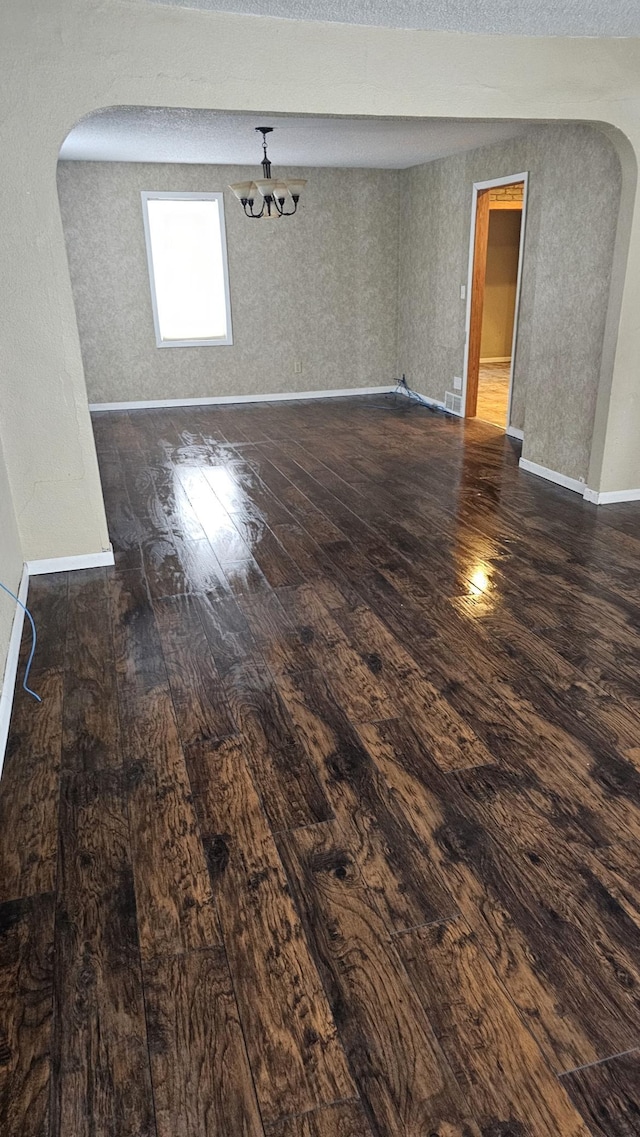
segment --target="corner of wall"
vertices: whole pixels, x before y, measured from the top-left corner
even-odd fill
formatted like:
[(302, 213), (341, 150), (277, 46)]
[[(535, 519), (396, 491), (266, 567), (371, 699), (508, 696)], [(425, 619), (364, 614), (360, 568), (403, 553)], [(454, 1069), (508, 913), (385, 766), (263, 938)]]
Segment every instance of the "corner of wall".
[(606, 477), (604, 472), (605, 452), (611, 407), (613, 378), (620, 325), (621, 310), (627, 272), (638, 177), (638, 165), (635, 151), (629, 139), (618, 130), (605, 124), (597, 124), (601, 132), (605, 134), (616, 151), (621, 166), (621, 191), (612, 267), (609, 297), (603, 341), (600, 375), (594, 418), (587, 483), (597, 491), (615, 488), (604, 483)]
[[(17, 594), (20, 587), (23, 571), (23, 553), (14, 508), (9, 479), (4, 459), (2, 444), (0, 438), (0, 531), (2, 538), (0, 545), (0, 581), (13, 592)], [(4, 683), (7, 660), (16, 610), (16, 604), (4, 591), (0, 590), (0, 683), (1, 699), (5, 698)], [(12, 684), (12, 677), (7, 673), (7, 685)]]

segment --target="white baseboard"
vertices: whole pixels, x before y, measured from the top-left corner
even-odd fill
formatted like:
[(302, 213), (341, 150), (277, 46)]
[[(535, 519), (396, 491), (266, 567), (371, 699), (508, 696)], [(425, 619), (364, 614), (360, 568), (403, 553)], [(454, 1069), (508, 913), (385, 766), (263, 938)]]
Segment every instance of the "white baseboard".
[(519, 460), (519, 467), (524, 470), (582, 495), (584, 494), (585, 486), (584, 481), (579, 480), (547, 468), (522, 457)]
[[(17, 604), (7, 654), (0, 698), (0, 774), (2, 769), (8, 736), (15, 689), (21, 639), (25, 615), (23, 608)], [(29, 561), (25, 562), (17, 595), (22, 604), (26, 604), (30, 576), (114, 565), (114, 556), (111, 547), (108, 551), (64, 557)]]
[(485, 357), (480, 359), (480, 365), (484, 364), (501, 363), (506, 363), (511, 361), (511, 356), (505, 357)]
[(107, 551), (64, 557), (27, 561), (26, 568), (30, 576), (69, 571), (94, 568), (114, 565), (114, 556), (111, 548)]
[(147, 409), (192, 406), (200, 406), (283, 401), (292, 401), (380, 394), (395, 391), (395, 385), (376, 386), (355, 388), (289, 392), (269, 394), (236, 395), (142, 401), (95, 403), (89, 404), (89, 411), (107, 411)]
[(512, 426), (506, 426), (506, 432), (507, 436), (523, 441), (524, 439), (524, 432), (521, 430)]
[[(16, 605), (0, 695), (0, 774), (2, 770), (8, 737), (11, 716), (25, 613), (21, 606)], [(23, 571), (17, 595), (22, 604), (26, 604), (29, 581), (29, 574), (25, 564)]]
[(640, 501), (640, 488), (634, 489), (615, 491), (596, 491), (585, 487), (584, 496), (586, 500), (597, 505), (610, 504), (636, 501)]
[(596, 505), (602, 505), (627, 502), (640, 501), (640, 488), (635, 489), (612, 491), (597, 491), (590, 488), (581, 480), (572, 478), (541, 466), (524, 458), (520, 458), (519, 465), (522, 469), (580, 494), (587, 501)]

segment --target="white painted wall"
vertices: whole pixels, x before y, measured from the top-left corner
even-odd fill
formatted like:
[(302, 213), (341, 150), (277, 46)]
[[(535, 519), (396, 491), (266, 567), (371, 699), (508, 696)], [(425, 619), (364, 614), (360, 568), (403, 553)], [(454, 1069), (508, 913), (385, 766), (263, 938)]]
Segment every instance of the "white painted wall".
[[(23, 556), (3, 452), (0, 442), (0, 581), (17, 595), (23, 568)], [(16, 604), (4, 591), (0, 589), (0, 693), (2, 688), (6, 650), (9, 641), (16, 608)], [(0, 737), (0, 769), (2, 760), (2, 741)]]

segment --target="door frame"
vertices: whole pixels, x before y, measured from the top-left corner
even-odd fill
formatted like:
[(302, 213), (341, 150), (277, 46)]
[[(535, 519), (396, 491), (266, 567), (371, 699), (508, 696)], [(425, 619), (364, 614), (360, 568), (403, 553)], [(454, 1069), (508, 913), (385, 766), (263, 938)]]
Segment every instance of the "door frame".
[(513, 381), (516, 351), (526, 224), (529, 174), (525, 171), (511, 175), (473, 183), (469, 251), (469, 258), (466, 297), (465, 341), (463, 368), (463, 383), (461, 395), (462, 406), (461, 417), (467, 417), (466, 407), (467, 397), (473, 284), (478, 196), (482, 191), (519, 182), (523, 182), (523, 197), (519, 244), (513, 331), (507, 414), (505, 431), (509, 431), (510, 425), (513, 391)]

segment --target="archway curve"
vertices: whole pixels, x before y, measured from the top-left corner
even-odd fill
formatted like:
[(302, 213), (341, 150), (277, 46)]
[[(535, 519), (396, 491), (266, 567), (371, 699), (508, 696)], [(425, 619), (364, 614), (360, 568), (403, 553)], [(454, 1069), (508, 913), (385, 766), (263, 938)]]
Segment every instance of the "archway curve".
[[(606, 123), (573, 121), (567, 122), (514, 119), (464, 120), (450, 120), (465, 127), (477, 127), (480, 134), (495, 123), (517, 131), (531, 127), (558, 126), (586, 126), (606, 136), (617, 154), (623, 173), (624, 192), (623, 201), (630, 209), (621, 210), (615, 249), (622, 249), (623, 255), (619, 260), (624, 261), (625, 239), (628, 243), (629, 215), (633, 210), (637, 172), (635, 157), (632, 146), (622, 132)], [(617, 326), (624, 276), (619, 264), (612, 266), (612, 280), (619, 282), (617, 292), (612, 288), (607, 319), (607, 353), (603, 352), (598, 400), (598, 410), (608, 407), (607, 392), (610, 388), (615, 350), (615, 335), (611, 335)], [(134, 112), (157, 111), (162, 113), (167, 109), (155, 104), (139, 104), (134, 107), (128, 104), (113, 104), (86, 113), (66, 134), (67, 139), (79, 123), (84, 124), (99, 120), (112, 111)], [(436, 123), (442, 125), (443, 119), (426, 119), (421, 116), (401, 117), (390, 115), (358, 116), (356, 123), (386, 127)], [(205, 115), (235, 120), (246, 123), (257, 117), (264, 117), (265, 112), (227, 111), (212, 111), (207, 108), (180, 107), (168, 109), (173, 113), (186, 116), (201, 112)], [(279, 112), (277, 117), (282, 124), (301, 120), (307, 125), (321, 120), (326, 121), (326, 117), (307, 113), (300, 116)], [(347, 125), (355, 120), (349, 115), (331, 115), (329, 123)], [(476, 145), (485, 145), (490, 141), (485, 137), (476, 140)], [(596, 484), (590, 470), (589, 485)]]

